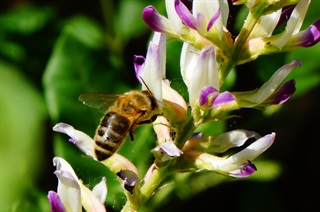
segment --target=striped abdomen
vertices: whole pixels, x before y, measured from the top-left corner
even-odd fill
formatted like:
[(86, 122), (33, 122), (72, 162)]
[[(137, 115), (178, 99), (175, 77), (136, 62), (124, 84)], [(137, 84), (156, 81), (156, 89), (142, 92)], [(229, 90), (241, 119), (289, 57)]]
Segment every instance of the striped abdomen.
[(97, 129), (96, 134), (94, 139), (95, 141), (95, 152), (96, 156), (99, 161), (105, 160), (115, 153), (120, 146), (124, 140), (127, 134), (130, 130), (132, 126), (131, 121), (126, 117), (114, 112), (110, 112), (105, 115)]

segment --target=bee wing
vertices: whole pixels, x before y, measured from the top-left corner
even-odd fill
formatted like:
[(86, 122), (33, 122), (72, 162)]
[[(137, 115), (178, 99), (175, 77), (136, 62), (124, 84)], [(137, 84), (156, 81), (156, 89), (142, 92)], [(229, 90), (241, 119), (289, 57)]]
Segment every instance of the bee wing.
[(97, 108), (101, 113), (106, 113), (106, 112), (111, 105), (118, 99), (122, 97), (124, 95), (118, 94), (110, 94), (102, 92), (90, 92), (82, 94), (78, 97), (79, 101), (84, 102), (82, 103), (91, 107)]

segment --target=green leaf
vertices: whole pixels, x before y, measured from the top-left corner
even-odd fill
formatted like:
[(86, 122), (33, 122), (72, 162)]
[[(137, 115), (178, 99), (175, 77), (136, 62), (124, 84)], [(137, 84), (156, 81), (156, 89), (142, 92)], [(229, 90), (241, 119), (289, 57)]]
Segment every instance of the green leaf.
[(120, 1), (120, 9), (118, 15), (115, 19), (117, 23), (115, 26), (117, 34), (119, 37), (126, 38), (135, 37), (140, 35), (147, 30), (147, 26), (145, 24), (142, 19), (142, 12), (143, 8), (147, 5), (142, 1)]
[(29, 5), (23, 5), (7, 12), (0, 14), (0, 19), (1, 31), (8, 31), (26, 35), (34, 32), (45, 26), (48, 22), (54, 15), (54, 10), (50, 7), (36, 7)]

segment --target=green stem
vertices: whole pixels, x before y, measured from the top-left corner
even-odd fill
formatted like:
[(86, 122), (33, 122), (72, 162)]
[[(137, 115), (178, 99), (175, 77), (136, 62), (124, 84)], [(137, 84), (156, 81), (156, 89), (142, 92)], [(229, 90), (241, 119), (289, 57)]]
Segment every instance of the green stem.
[(194, 123), (194, 120), (192, 116), (187, 120), (187, 121), (180, 132), (178, 132), (176, 138), (175, 137), (175, 142), (176, 146), (180, 149), (184, 146), (185, 143), (190, 137), (194, 131), (196, 127)]
[(228, 62), (228, 64), (224, 65), (221, 78), (223, 83), (224, 79), (226, 78), (233, 67), (237, 64), (239, 56), (242, 52), (243, 47), (255, 26), (259, 20), (261, 16), (262, 16), (267, 5), (262, 3), (262, 4), (256, 6), (249, 11), (249, 13), (241, 30), (235, 41), (234, 47), (234, 51), (232, 55), (232, 57)]
[(125, 205), (122, 209), (121, 211), (124, 212), (129, 212), (138, 211), (139, 208), (141, 204), (141, 191), (139, 185), (136, 185), (134, 189), (133, 188), (133, 192), (132, 196), (128, 191), (125, 191), (125, 193), (127, 197), (127, 201)]
[[(156, 168), (152, 171), (151, 175), (141, 188), (141, 195), (142, 201), (139, 201), (139, 203), (142, 204), (149, 200), (151, 196), (155, 193), (156, 189), (158, 189), (163, 180), (171, 173), (172, 173), (172, 168), (175, 164), (175, 160), (171, 160), (168, 164), (162, 167), (158, 168)], [(181, 131), (177, 134), (176, 140), (176, 144), (178, 148), (182, 148), (184, 144), (189, 138), (193, 132), (195, 128), (194, 124), (194, 120), (191, 116), (189, 119), (183, 127)], [(124, 211), (129, 211), (130, 206), (125, 205), (123, 212)], [(138, 208), (141, 206), (139, 205), (140, 206), (134, 206)], [(131, 203), (126, 203), (129, 204)]]
[(235, 44), (235, 48), (233, 56), (234, 62), (236, 62), (236, 60), (241, 52), (243, 46), (248, 39), (253, 29), (259, 20), (264, 11), (264, 10), (266, 6), (265, 4), (260, 4), (262, 5), (256, 6), (250, 10), (246, 20), (239, 34), (236, 39)]
[(155, 191), (159, 186), (164, 179), (169, 175), (172, 162), (171, 162), (166, 165), (166, 166), (159, 168), (155, 168), (152, 172), (152, 176), (150, 176), (149, 180), (145, 182), (145, 183), (141, 188), (142, 203), (144, 203), (153, 195)]

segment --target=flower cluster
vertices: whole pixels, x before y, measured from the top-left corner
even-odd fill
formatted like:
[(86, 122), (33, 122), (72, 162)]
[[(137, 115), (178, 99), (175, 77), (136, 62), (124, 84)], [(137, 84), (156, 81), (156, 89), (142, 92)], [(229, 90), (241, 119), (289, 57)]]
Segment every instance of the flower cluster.
[[(149, 89), (158, 101), (160, 114), (154, 122), (154, 128), (157, 138), (157, 146), (151, 150), (155, 157), (155, 161), (140, 184), (138, 170), (129, 160), (116, 153), (109, 158), (100, 162), (104, 164), (120, 178), (127, 195), (128, 201), (124, 208), (133, 210), (137, 210), (142, 204), (150, 198), (165, 177), (175, 172), (186, 172), (207, 170), (233, 177), (248, 177), (257, 170), (252, 161), (271, 146), (275, 139), (275, 132), (263, 136), (248, 130), (241, 129), (208, 136), (204, 136), (200, 133), (195, 133), (196, 128), (205, 123), (217, 121), (228, 118), (228, 112), (245, 108), (260, 108), (285, 102), (295, 93), (295, 81), (291, 80), (284, 82), (291, 71), (302, 63), (296, 60), (279, 68), (261, 87), (251, 91), (239, 92), (222, 90), (225, 80), (232, 68), (238, 65), (252, 61), (261, 55), (291, 50), (302, 47), (308, 47), (320, 42), (320, 20), (315, 21), (307, 30), (299, 31), (311, 0), (281, 1), (253, 0), (248, 1), (234, 0), (233, 4), (244, 4), (250, 11), (241, 31), (237, 36), (232, 35), (227, 28), (229, 13), (228, 1), (220, 0), (193, 0), (193, 2), (180, 0), (165, 0), (167, 17), (162, 15), (152, 6), (148, 6), (143, 10), (142, 17), (146, 24), (155, 32), (149, 45), (146, 57), (138, 55), (134, 56), (134, 66), (137, 78), (141, 82), (143, 90)], [(181, 50), (180, 67), (181, 75), (188, 89), (189, 99), (188, 104), (179, 93), (170, 87), (170, 82), (166, 77), (166, 36), (182, 41), (183, 45)], [(94, 150), (95, 142), (91, 137), (67, 124), (59, 122), (52, 130), (70, 135), (70, 141), (86, 154), (97, 160)], [(88, 195), (89, 191), (83, 191), (83, 186), (72, 171), (66, 171), (70, 183), (66, 184), (60, 167), (56, 173), (59, 179), (59, 185), (62, 184), (69, 189), (73, 188), (82, 194)], [(63, 199), (67, 197), (58, 186), (58, 194), (50, 192), (49, 197), (52, 208), (62, 208), (71, 207), (68, 201)], [(243, 147), (249, 139), (252, 143), (232, 154), (227, 153), (229, 149)], [(286, 21), (286, 28), (280, 33), (275, 35), (275, 29)], [(77, 207), (79, 208), (80, 196), (76, 196)], [(86, 204), (99, 206), (98, 202)], [(62, 159), (55, 159), (61, 163)]]

